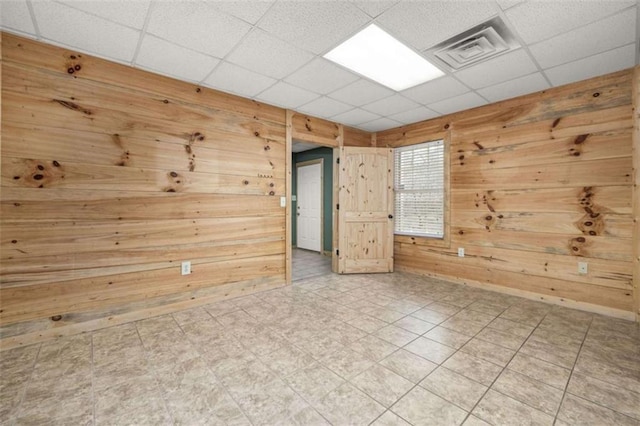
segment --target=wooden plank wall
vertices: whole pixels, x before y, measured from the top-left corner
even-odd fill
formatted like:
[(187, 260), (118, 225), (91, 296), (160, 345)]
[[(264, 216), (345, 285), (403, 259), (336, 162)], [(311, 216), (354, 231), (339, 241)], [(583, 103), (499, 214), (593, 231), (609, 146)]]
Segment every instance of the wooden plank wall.
[[(153, 307), (157, 315), (164, 306), (202, 298), (203, 302), (285, 284), (285, 209), (280, 206), (280, 197), (285, 195), (286, 161), (285, 110), (210, 90), (8, 34), (2, 34), (2, 132), (0, 281), (0, 339), (29, 335), (34, 338), (50, 332), (83, 323), (109, 324), (101, 319), (127, 315)], [(193, 274), (180, 276), (180, 262), (191, 260)]]
[[(428, 239), (395, 236), (396, 267), (474, 284), (492, 285), (510, 291), (630, 318), (633, 304), (632, 277), (633, 273), (632, 162), (632, 69), (606, 76), (383, 132), (376, 134), (377, 145), (397, 147), (442, 138), (449, 141), (450, 163), (450, 239), (439, 244)], [(588, 262), (588, 275), (579, 275), (578, 261)], [(457, 247), (465, 247), (465, 258), (457, 257)]]

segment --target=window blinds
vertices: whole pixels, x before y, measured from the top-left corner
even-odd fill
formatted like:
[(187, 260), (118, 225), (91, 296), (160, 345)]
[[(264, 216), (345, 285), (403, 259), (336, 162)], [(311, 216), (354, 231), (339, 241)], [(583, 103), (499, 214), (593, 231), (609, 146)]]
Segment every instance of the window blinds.
[(395, 233), (398, 234), (444, 238), (444, 172), (444, 140), (439, 140), (395, 149), (394, 155), (395, 167), (394, 176), (395, 198)]

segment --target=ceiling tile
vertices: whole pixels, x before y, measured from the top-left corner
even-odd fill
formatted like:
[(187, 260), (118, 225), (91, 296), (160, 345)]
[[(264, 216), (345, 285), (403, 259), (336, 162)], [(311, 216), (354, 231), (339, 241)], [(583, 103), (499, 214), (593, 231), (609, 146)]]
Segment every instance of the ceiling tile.
[(243, 96), (252, 98), (272, 85), (277, 81), (273, 78), (258, 74), (233, 64), (226, 62), (219, 64), (205, 82), (206, 85), (220, 90), (237, 94)]
[(428, 105), (429, 108), (441, 114), (448, 114), (469, 109), (486, 104), (488, 102), (474, 92), (470, 92), (465, 94), (448, 99), (432, 104)]
[(418, 108), (396, 114), (390, 116), (390, 118), (403, 124), (411, 124), (417, 122), (434, 118), (441, 115), (423, 106), (418, 107)]
[(406, 90), (402, 92), (403, 95), (416, 101), (423, 104), (433, 103), (449, 97), (460, 95), (469, 91), (467, 87), (454, 78), (449, 76), (445, 76)]
[(541, 73), (535, 73), (529, 75), (478, 90), (478, 93), (492, 102), (495, 102), (535, 92), (549, 88), (549, 84)]
[(271, 6), (275, 2), (272, 0), (236, 0), (232, 1), (224, 0), (213, 0), (215, 1), (207, 0), (215, 5), (216, 8), (228, 14), (241, 19), (249, 23), (254, 24), (258, 21)]
[(371, 132), (375, 132), (389, 129), (401, 126), (403, 124), (394, 120), (384, 117), (359, 125), (358, 127), (363, 130)]
[(492, 85), (532, 73), (539, 70), (524, 49), (519, 50), (501, 55), (495, 58), (456, 72), (455, 76), (471, 88), (476, 89)]
[(413, 101), (399, 94), (396, 94), (391, 96), (366, 105), (362, 106), (363, 109), (376, 113), (383, 116), (387, 116), (393, 114), (398, 113), (417, 108), (420, 105)]
[(257, 96), (257, 98), (267, 103), (274, 105), (292, 109), (307, 103), (319, 96), (319, 95), (283, 82), (278, 82)]
[(141, 45), (139, 53), (136, 60), (136, 65), (145, 68), (175, 77), (184, 80), (198, 82), (205, 78), (214, 67), (219, 63), (218, 59), (172, 44), (151, 35), (145, 35)]
[(32, 3), (37, 23), (42, 37), (75, 48), (101, 56), (127, 62), (132, 60), (140, 35), (138, 31), (123, 26), (85, 13), (58, 3), (37, 1)]
[(277, 3), (268, 11), (258, 24), (258, 26), (280, 39), (317, 54), (324, 53), (350, 36), (367, 23), (371, 19), (365, 13), (350, 3), (338, 1), (286, 1)]
[(242, 42), (226, 59), (230, 62), (232, 62), (259, 73), (272, 77), (280, 79), (288, 75), (312, 59), (312, 55), (295, 47), (275, 38), (261, 30), (255, 28)]
[(501, 8), (501, 9), (505, 10), (510, 8), (525, 1), (526, 0), (496, 0), (496, 1)]
[(394, 92), (382, 86), (364, 79), (361, 79), (328, 95), (333, 98), (354, 106), (361, 106), (391, 95)]
[(210, 55), (222, 58), (246, 35), (251, 28), (249, 24), (238, 19), (220, 12), (211, 3), (203, 2), (162, 2), (155, 3), (151, 13), (151, 17), (147, 28), (147, 32), (176, 44)]
[(400, 2), (385, 12), (377, 18), (376, 22), (386, 29), (394, 36), (416, 49), (421, 51), (430, 47), (470, 28), (486, 20), (496, 14), (499, 9), (494, 1), (481, 0), (477, 1), (416, 1)]
[(337, 115), (331, 118), (336, 122), (348, 125), (354, 126), (380, 118), (381, 117), (376, 114), (357, 108)]
[(554, 86), (561, 85), (613, 72), (632, 67), (635, 63), (635, 44), (631, 44), (610, 51), (549, 69), (544, 71)]
[(65, 0), (60, 2), (69, 6), (120, 24), (142, 30), (150, 3), (150, 0), (138, 0), (134, 1), (126, 0), (81, 0)]
[(525, 2), (506, 11), (506, 15), (518, 34), (523, 38), (526, 43), (533, 43), (550, 38), (561, 33), (574, 29), (607, 16), (632, 5), (636, 4), (636, 0), (591, 1), (559, 0), (551, 1), (535, 1)]
[(360, 77), (334, 64), (323, 58), (318, 57), (286, 78), (285, 81), (303, 88), (306, 88), (320, 94), (326, 94), (345, 86), (353, 82)]
[(353, 109), (353, 107), (338, 101), (323, 96), (299, 108), (299, 111), (322, 118), (328, 118), (347, 111)]
[(27, 4), (25, 0), (13, 0), (9, 1), (3, 1), (1, 4), (0, 20), (2, 27), (30, 34), (35, 35), (35, 30)]
[(630, 9), (606, 19), (590, 24), (539, 43), (530, 47), (530, 51), (541, 67), (545, 69), (616, 48), (634, 42), (636, 34), (636, 9)]
[(373, 0), (357, 0), (353, 1), (353, 5), (354, 4), (368, 15), (373, 18), (378, 16), (385, 11), (400, 1), (398, 0), (385, 1)]

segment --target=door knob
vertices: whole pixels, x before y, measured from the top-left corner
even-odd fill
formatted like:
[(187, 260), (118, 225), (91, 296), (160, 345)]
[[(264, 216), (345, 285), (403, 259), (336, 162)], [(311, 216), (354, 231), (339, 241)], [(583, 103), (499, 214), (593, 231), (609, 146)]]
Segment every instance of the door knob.
[(391, 214), (389, 214), (388, 217), (389, 219), (393, 219), (393, 215)]

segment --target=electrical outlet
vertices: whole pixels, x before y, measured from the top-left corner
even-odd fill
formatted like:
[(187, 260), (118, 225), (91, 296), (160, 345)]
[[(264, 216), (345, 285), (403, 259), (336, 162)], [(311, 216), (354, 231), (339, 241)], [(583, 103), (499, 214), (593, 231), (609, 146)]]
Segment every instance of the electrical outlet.
[(280, 199), (280, 207), (286, 207), (286, 197), (282, 196)]
[(587, 274), (588, 272), (588, 263), (586, 262), (578, 262), (578, 273), (581, 274)]
[(463, 248), (458, 248), (458, 257), (465, 257), (465, 249)]
[(187, 275), (191, 274), (191, 262), (189, 261), (183, 261), (181, 264), (181, 275)]

